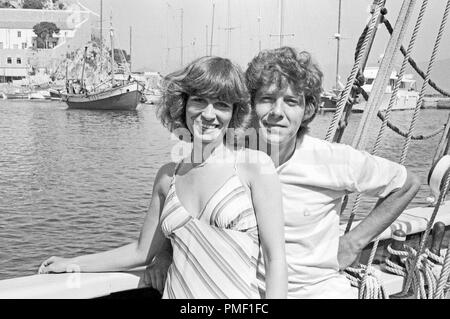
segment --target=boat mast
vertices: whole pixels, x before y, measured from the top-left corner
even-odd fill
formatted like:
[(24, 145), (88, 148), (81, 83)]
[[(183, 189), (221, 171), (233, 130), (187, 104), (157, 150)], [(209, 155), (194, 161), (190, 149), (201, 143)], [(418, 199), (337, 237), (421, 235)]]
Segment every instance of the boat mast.
[(284, 0), (281, 0), (280, 9), (280, 43), (280, 47), (284, 46), (283, 45), (283, 41), (284, 17)]
[(259, 53), (261, 50), (261, 22), (262, 18), (261, 13), (261, 0), (259, 0), (259, 14), (257, 18), (258, 24), (258, 45)]
[(114, 61), (115, 63), (114, 48), (113, 32), (112, 19), (112, 13), (111, 11), (110, 18), (110, 33), (111, 51), (111, 79), (113, 86), (114, 84)]
[(284, 43), (283, 41), (285, 36), (295, 36), (295, 34), (294, 33), (288, 34), (284, 34), (284, 0), (280, 0), (280, 33), (277, 35), (269, 35), (270, 37), (274, 36), (275, 37), (279, 37), (279, 43), (280, 47), (282, 47)]
[(66, 85), (67, 93), (70, 93), (68, 89), (68, 82), (69, 84), (68, 75), (68, 60), (66, 60), (65, 76), (66, 81)]
[(231, 24), (231, 7), (230, 0), (228, 0), (227, 3), (227, 27), (226, 29), (228, 34), (227, 35), (227, 55), (229, 58), (231, 51), (231, 29), (232, 31)]
[(337, 33), (335, 34), (335, 38), (337, 42), (336, 64), (336, 69), (335, 88), (338, 89), (339, 87), (339, 69), (340, 51), (341, 31), (341, 0), (339, 0), (338, 15), (338, 22)]
[(103, 64), (102, 66), (103, 56), (103, 0), (100, 0), (100, 76), (101, 78)]
[(180, 58), (180, 65), (183, 66), (183, 32), (183, 16), (184, 12), (182, 7), (181, 9), (180, 18), (181, 19), (180, 24)]
[[(166, 23), (166, 40), (167, 44), (166, 47), (167, 51), (165, 65), (166, 63), (166, 72), (169, 68), (169, 57), (170, 53), (169, 40), (169, 23)], [(171, 6), (169, 3), (165, 3), (167, 4), (166, 19), (166, 21), (169, 21), (169, 8), (171, 8)]]
[(213, 3), (212, 16), (211, 34), (210, 47), (210, 56), (212, 56), (213, 42), (214, 26), (214, 21), (215, 7), (215, 3)]
[(205, 38), (206, 43), (205, 48), (205, 55), (208, 55), (208, 25), (205, 25), (206, 32), (205, 33), (206, 37)]
[[(129, 47), (130, 60), (129, 69), (131, 75), (132, 65), (132, 26), (130, 26), (130, 49)], [(126, 64), (126, 61), (125, 62)]]
[(88, 47), (86, 45), (85, 48), (83, 58), (83, 62), (81, 78), (81, 89), (82, 87), (83, 91), (85, 91), (84, 78), (84, 74), (86, 61), (87, 51)]

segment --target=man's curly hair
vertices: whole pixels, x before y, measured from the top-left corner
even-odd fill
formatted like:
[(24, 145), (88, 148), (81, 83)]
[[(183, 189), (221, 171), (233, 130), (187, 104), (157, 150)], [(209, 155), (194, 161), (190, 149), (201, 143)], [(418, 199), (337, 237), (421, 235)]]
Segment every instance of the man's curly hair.
[(310, 53), (305, 51), (299, 52), (295, 49), (290, 47), (282, 47), (275, 49), (261, 51), (249, 64), (245, 74), (247, 87), (250, 94), (251, 104), (254, 109), (254, 101), (257, 93), (262, 87), (266, 87), (276, 83), (280, 89), (284, 88), (288, 83), (291, 86), (292, 90), (299, 94), (303, 92), (305, 96), (306, 106), (312, 117), (303, 120), (301, 127), (306, 128), (309, 123), (313, 120), (318, 110), (320, 101), (320, 95), (323, 90), (322, 86), (323, 74), (318, 65), (313, 59)]
[(194, 60), (181, 70), (173, 72), (165, 77), (162, 82), (162, 97), (158, 105), (157, 114), (163, 125), (171, 131), (181, 128), (187, 129), (186, 120), (186, 104), (189, 96), (198, 96), (218, 99), (233, 104), (233, 114), (230, 122), (229, 127), (237, 130), (245, 130), (249, 124), (251, 109), (249, 103), (249, 95), (245, 85), (245, 80), (243, 72), (239, 66), (224, 58), (211, 56), (206, 56)]

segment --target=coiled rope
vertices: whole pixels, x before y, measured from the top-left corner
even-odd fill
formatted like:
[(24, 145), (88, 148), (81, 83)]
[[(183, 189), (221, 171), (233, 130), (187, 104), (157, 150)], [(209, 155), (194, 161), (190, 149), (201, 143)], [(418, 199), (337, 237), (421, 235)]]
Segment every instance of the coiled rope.
[(404, 251), (395, 250), (389, 244), (387, 249), (390, 254), (395, 256), (399, 256), (401, 261), (405, 265), (403, 266), (394, 263), (388, 259), (385, 260), (386, 265), (385, 270), (394, 274), (405, 277), (409, 274), (411, 274), (412, 279), (412, 284), (414, 288), (415, 297), (418, 299), (434, 299), (437, 285), (437, 280), (433, 272), (434, 263), (430, 259), (438, 258), (436, 259), (441, 259), (440, 257), (434, 254), (428, 249), (418, 257), (417, 267), (414, 267), (414, 260), (417, 256), (417, 251), (411, 247), (406, 245), (404, 247)]
[(371, 266), (368, 266), (360, 264), (358, 267), (346, 267), (345, 273), (347, 278), (353, 286), (359, 288), (359, 299), (386, 299), (387, 296), (381, 282), (376, 275), (375, 269)]
[[(449, 189), (450, 179), (450, 175), (448, 171), (445, 176), (445, 181), (444, 186), (441, 190), (438, 200), (434, 208), (433, 212), (425, 230), (420, 242), (419, 248), (416, 255), (413, 259), (412, 266), (408, 269), (408, 273), (406, 281), (402, 294), (406, 294), (409, 290), (413, 281), (413, 274), (416, 268), (420, 262), (419, 256), (423, 255), (428, 256), (423, 253), (426, 241), (429, 235), (430, 231), (443, 200)], [(417, 289), (416, 285), (415, 287), (416, 291)]]
[(448, 279), (449, 279), (450, 271), (450, 248), (448, 248), (446, 254), (445, 259), (443, 263), (443, 267), (441, 273), (441, 275), (438, 281), (435, 294), (435, 299), (441, 299), (445, 298), (446, 292), (449, 289), (450, 285)]

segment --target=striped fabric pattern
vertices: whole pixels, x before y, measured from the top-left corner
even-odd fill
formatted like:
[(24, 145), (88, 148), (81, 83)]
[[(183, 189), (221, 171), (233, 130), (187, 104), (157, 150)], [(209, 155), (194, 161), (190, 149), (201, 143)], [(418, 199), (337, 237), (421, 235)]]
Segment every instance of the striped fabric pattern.
[(169, 269), (164, 291), (163, 298), (198, 298), (207, 299), (218, 298), (222, 299), (235, 298), (259, 298), (256, 276), (257, 262), (259, 247), (256, 219), (251, 200), (238, 176), (236, 171), (211, 197), (202, 211), (196, 216), (191, 215), (183, 206), (177, 196), (175, 186), (175, 175), (171, 183), (161, 216), (161, 225), (163, 233), (171, 240), (173, 251), (173, 262)]

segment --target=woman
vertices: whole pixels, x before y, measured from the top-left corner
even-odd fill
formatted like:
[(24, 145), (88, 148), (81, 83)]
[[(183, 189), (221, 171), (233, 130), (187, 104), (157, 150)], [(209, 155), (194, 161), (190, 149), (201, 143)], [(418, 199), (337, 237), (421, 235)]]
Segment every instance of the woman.
[[(282, 206), (280, 184), (274, 167), (268, 156), (261, 152), (245, 150), (235, 150), (224, 143), (228, 129), (238, 130), (245, 128), (250, 110), (242, 70), (227, 59), (216, 57), (203, 57), (192, 62), (180, 71), (172, 73), (165, 78), (162, 99), (157, 113), (164, 125), (179, 137), (189, 136), (193, 143), (191, 154), (179, 162), (167, 164), (160, 168), (155, 179), (151, 203), (138, 241), (110, 251), (68, 259), (52, 257), (41, 265), (39, 273), (60, 272), (75, 270), (86, 272), (120, 271), (148, 264), (165, 242), (165, 237), (169, 238), (173, 248), (173, 262), (168, 271), (163, 298), (259, 298), (256, 277), (256, 266), (260, 244), (264, 255), (268, 298), (285, 298), (287, 289)], [(265, 201), (270, 196), (271, 202)]]

